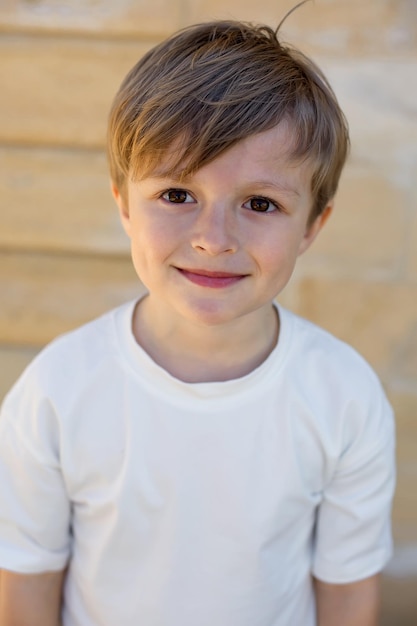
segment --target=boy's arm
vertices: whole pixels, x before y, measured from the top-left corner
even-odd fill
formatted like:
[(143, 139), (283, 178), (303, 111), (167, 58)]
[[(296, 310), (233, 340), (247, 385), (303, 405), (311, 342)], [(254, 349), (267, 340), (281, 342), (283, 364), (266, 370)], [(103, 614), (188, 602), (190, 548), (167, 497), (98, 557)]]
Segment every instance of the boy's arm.
[(0, 574), (0, 626), (60, 626), (60, 620), (62, 589), (65, 575), (65, 571), (53, 572), (38, 574), (20, 574), (1, 569)]
[(364, 626), (377, 626), (379, 614), (380, 596), (380, 576), (376, 575), (363, 580), (346, 584), (332, 584), (314, 579), (316, 599), (318, 626)]

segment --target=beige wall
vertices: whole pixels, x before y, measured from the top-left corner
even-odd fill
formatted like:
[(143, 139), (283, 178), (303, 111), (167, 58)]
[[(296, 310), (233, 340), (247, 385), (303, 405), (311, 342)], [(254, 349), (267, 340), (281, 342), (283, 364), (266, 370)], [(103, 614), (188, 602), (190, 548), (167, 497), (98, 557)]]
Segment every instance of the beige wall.
[[(137, 283), (129, 262), (127, 242), (120, 229), (108, 189), (104, 152), (106, 114), (113, 94), (125, 73), (146, 49), (180, 26), (205, 19), (233, 17), (276, 24), (295, 0), (33, 0), (0, 0), (0, 396), (36, 351), (54, 336), (135, 295)], [(397, 554), (389, 573), (417, 575), (417, 80), (417, 0), (318, 0), (298, 10), (284, 25), (283, 35), (318, 60), (330, 79), (350, 122), (353, 147), (351, 158), (343, 178), (334, 216), (313, 248), (301, 262), (293, 281), (282, 296), (282, 302), (353, 344), (379, 372), (398, 415), (398, 488), (393, 517)], [(402, 597), (406, 582), (391, 580), (389, 589), (396, 589), (391, 605), (404, 612), (404, 624), (417, 624), (417, 604), (412, 594)]]

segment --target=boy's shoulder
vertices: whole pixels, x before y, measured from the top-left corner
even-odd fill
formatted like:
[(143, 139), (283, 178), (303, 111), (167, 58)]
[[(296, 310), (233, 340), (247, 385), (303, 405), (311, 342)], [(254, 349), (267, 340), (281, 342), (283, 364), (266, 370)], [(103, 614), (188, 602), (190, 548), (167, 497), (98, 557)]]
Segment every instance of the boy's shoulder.
[(287, 366), (292, 369), (296, 369), (308, 380), (314, 381), (319, 385), (324, 383), (327, 389), (333, 385), (353, 388), (356, 393), (373, 391), (381, 389), (380, 380), (371, 366), (361, 354), (352, 346), (323, 328), (308, 320), (284, 308), (279, 306), (280, 315), (284, 332), (284, 340), (287, 344)]
[(285, 376), (287, 385), (291, 385), (293, 393), (292, 399), (306, 408), (306, 413), (314, 415), (315, 424), (322, 424), (323, 428), (321, 432), (332, 433), (343, 442), (357, 441), (368, 442), (370, 447), (374, 444), (393, 439), (394, 422), (392, 409), (380, 380), (370, 364), (351, 346), (315, 324), (284, 309), (281, 311), (284, 329), (287, 325), (286, 341), (289, 345), (287, 352)]
[(95, 372), (97, 368), (113, 360), (118, 358), (119, 346), (117, 337), (119, 328), (124, 325), (128, 328), (135, 302), (131, 301), (109, 311), (73, 330), (59, 336), (44, 347), (27, 367), (10, 393), (23, 385), (37, 386), (41, 393), (65, 388), (69, 390), (80, 380), (84, 380)]
[(319, 353), (324, 357), (331, 359), (336, 357), (342, 358), (348, 363), (352, 362), (357, 366), (361, 366), (371, 369), (369, 364), (365, 359), (353, 346), (312, 321), (283, 307), (278, 305), (281, 323), (284, 327), (284, 331), (290, 336), (293, 348), (298, 351)]

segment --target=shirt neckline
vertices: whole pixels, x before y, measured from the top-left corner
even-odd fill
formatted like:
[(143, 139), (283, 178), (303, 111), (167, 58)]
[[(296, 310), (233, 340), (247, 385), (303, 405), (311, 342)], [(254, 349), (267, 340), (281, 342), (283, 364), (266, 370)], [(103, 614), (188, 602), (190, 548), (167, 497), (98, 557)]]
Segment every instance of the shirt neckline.
[(113, 318), (114, 329), (120, 354), (131, 375), (152, 391), (157, 393), (159, 398), (166, 397), (170, 402), (184, 404), (193, 403), (199, 400), (205, 400), (204, 407), (208, 407), (218, 401), (235, 403), (239, 401), (244, 402), (249, 393), (252, 397), (255, 391), (262, 393), (272, 382), (276, 384), (276, 379), (281, 370), (290, 345), (293, 326), (293, 320), (290, 312), (274, 302), (280, 322), (280, 328), (278, 342), (266, 359), (256, 368), (244, 376), (226, 381), (188, 383), (175, 377), (154, 361), (135, 339), (132, 328), (133, 313), (139, 300), (135, 299), (116, 309)]

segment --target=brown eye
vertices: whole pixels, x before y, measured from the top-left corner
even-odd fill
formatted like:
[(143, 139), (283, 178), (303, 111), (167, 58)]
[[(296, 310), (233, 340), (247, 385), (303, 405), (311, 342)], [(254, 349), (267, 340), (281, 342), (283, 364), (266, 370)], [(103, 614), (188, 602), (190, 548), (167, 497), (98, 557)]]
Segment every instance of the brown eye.
[(268, 200), (264, 198), (260, 197), (255, 197), (250, 200), (250, 207), (253, 211), (262, 212), (266, 212), (272, 208), (274, 208), (273, 207), (272, 203)]
[(163, 196), (166, 200), (172, 203), (183, 203), (187, 202), (187, 198), (189, 194), (184, 190), (180, 189), (171, 189), (166, 192)]

